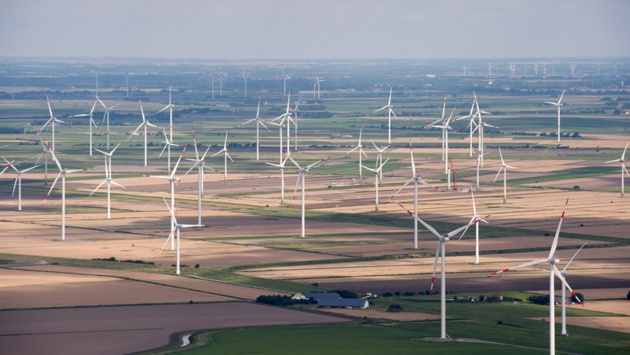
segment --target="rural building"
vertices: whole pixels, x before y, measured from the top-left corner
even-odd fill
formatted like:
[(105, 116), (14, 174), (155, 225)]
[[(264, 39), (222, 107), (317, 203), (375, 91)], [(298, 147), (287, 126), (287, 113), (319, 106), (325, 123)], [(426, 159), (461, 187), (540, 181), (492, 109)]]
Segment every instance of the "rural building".
[(312, 298), (318, 301), (322, 300), (323, 299), (342, 299), (342, 297), (336, 292), (330, 292), (326, 293), (322, 292), (313, 292), (309, 293), (306, 293), (305, 296), (307, 298)]
[(369, 307), (369, 303), (367, 299), (360, 298), (354, 299), (346, 299), (340, 298), (338, 299), (327, 298), (318, 300), (318, 307), (322, 308), (326, 307), (333, 308), (350, 308), (365, 309)]

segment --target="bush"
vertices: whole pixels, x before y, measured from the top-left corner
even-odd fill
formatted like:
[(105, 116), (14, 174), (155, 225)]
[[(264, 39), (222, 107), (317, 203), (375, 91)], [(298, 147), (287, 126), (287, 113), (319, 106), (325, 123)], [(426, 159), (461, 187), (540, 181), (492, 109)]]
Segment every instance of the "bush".
[(628, 293), (626, 297), (627, 300), (630, 300), (630, 291), (628, 291)]
[(390, 292), (386, 292), (381, 295), (383, 297), (391, 297), (394, 295)]
[(400, 305), (396, 304), (392, 304), (388, 307), (387, 311), (390, 312), (400, 312), (404, 311), (403, 307)]
[(548, 305), (549, 303), (549, 295), (533, 295), (529, 297), (528, 296), (528, 301), (535, 304), (544, 305)]

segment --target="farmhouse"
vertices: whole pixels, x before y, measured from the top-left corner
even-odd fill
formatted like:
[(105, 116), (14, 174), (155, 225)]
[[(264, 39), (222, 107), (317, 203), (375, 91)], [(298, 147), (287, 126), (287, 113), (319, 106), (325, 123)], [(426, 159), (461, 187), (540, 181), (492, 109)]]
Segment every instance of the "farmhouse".
[(334, 292), (328, 293), (308, 293), (304, 295), (308, 298), (312, 298), (318, 301), (317, 305), (321, 308), (327, 307), (332, 308), (352, 308), (365, 309), (369, 307), (369, 302), (365, 299), (360, 298), (356, 299), (345, 299), (341, 297), (338, 293)]

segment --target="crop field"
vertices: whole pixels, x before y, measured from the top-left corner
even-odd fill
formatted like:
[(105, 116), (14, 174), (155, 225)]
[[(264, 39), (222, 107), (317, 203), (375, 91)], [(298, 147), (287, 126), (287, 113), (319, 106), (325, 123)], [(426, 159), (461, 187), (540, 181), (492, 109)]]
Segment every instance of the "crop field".
[[(168, 102), (168, 91), (149, 82), (127, 99), (120, 90), (104, 87), (99, 97), (108, 105), (117, 104), (110, 117), (110, 134), (106, 133), (101, 106), (96, 106), (93, 148), (107, 151), (119, 145), (111, 161), (113, 185), (110, 193), (111, 219), (107, 219), (107, 183), (93, 191), (105, 179), (104, 155), (95, 150), (90, 157), (88, 118), (68, 116), (88, 113), (94, 103), (92, 91), (45, 86), (0, 87), (0, 155), (21, 169), (37, 166), (21, 176), (21, 212), (18, 208), (18, 188), (14, 194), (15, 171), (2, 159), (0, 189), (0, 348), (20, 350), (21, 337), (31, 334), (35, 352), (74, 338), (81, 327), (66, 328), (74, 315), (85, 324), (81, 342), (117, 343), (102, 347), (104, 353), (175, 350), (184, 334), (194, 334), (190, 353), (288, 352), (307, 345), (315, 351), (329, 351), (345, 341), (358, 352), (412, 352), (417, 348), (452, 353), (490, 352), (533, 353), (548, 350), (548, 307), (522, 302), (456, 302), (455, 298), (499, 294), (524, 300), (531, 295), (549, 293), (548, 264), (492, 276), (493, 272), (547, 256), (568, 199), (556, 253), (560, 270), (583, 244), (566, 277), (572, 288), (586, 297), (585, 307), (570, 305), (568, 321), (571, 337), (557, 337), (557, 350), (572, 353), (617, 353), (630, 347), (630, 324), (625, 297), (630, 288), (630, 196), (621, 197), (620, 163), (605, 164), (620, 157), (629, 138), (627, 115), (613, 113), (611, 102), (630, 102), (627, 89), (605, 92), (570, 90), (562, 113), (564, 137), (557, 142), (555, 108), (542, 103), (557, 99), (564, 86), (598, 88), (599, 81), (588, 79), (522, 81), (532, 91), (498, 91), (479, 80), (475, 89), (487, 122), (498, 127), (485, 131), (485, 152), (477, 186), (477, 154), (470, 150), (469, 119), (452, 122), (449, 134), (449, 162), (442, 161), (441, 129), (426, 126), (441, 118), (445, 94), (447, 116), (456, 105), (455, 117), (467, 115), (473, 99), (470, 82), (439, 82), (429, 91), (406, 82), (393, 90), (392, 142), (387, 141), (387, 116), (372, 112), (386, 104), (389, 92), (356, 79), (357, 90), (325, 89), (318, 101), (308, 89), (292, 90), (291, 107), (299, 99), (297, 148), (292, 124), (289, 156), (302, 166), (319, 162), (305, 174), (305, 238), (301, 238), (302, 188), (297, 168), (287, 157), (286, 127), (282, 132), (284, 153), (279, 150), (279, 129), (268, 122), (284, 112), (287, 99), (281, 92), (260, 90), (247, 99), (234, 89), (211, 101), (208, 89), (174, 88), (173, 134), (170, 161), (171, 170), (179, 161), (174, 188), (177, 224), (202, 226), (180, 229), (181, 276), (175, 276), (176, 250), (167, 239), (171, 233), (169, 181), (158, 177), (170, 174), (162, 129), (149, 128), (147, 152), (148, 166), (144, 166), (144, 136), (130, 135), (142, 121), (139, 98), (147, 119), (170, 132), (168, 111), (157, 114)], [(480, 263), (475, 265), (475, 225), (447, 242), (447, 328), (451, 341), (439, 340), (439, 295), (426, 295), (434, 272), (436, 237), (419, 224), (417, 244), (414, 248), (413, 183), (398, 191), (412, 176), (410, 143), (417, 173), (430, 186), (418, 185), (418, 216), (442, 234), (468, 224), (473, 215), (472, 190), (476, 209), (489, 223), (478, 223)], [(253, 304), (258, 295), (289, 295), (314, 290), (349, 290), (369, 298), (373, 305), (365, 310), (321, 309), (311, 306), (275, 307)], [(50, 127), (37, 133), (49, 117), (46, 94), (56, 117), (72, 124), (55, 126), (55, 154), (64, 169), (80, 169), (65, 178), (65, 238), (62, 242), (62, 179), (50, 190), (60, 170), (49, 154), (46, 173), (40, 137), (52, 144)], [(385, 149), (382, 181), (378, 182), (378, 210), (373, 172), (360, 167), (357, 146), (361, 129), (364, 167), (377, 168), (375, 145)], [(256, 160), (256, 122), (238, 126), (255, 116), (259, 95), (266, 127), (260, 129), (260, 160)], [(195, 148), (201, 157), (207, 151), (199, 217), (198, 169), (194, 166)], [(505, 204), (499, 151), (508, 165)], [(188, 307), (203, 307), (201, 311), (186, 310), (176, 322), (168, 322), (176, 311)], [(280, 167), (270, 165), (284, 162), (284, 199), (282, 203)], [(112, 318), (100, 324), (89, 320), (103, 313)], [(401, 304), (404, 312), (387, 312), (390, 304)], [(230, 161), (221, 154), (226, 135)], [(137, 317), (138, 322), (126, 326), (125, 317)], [(477, 132), (472, 136), (473, 148), (478, 148)], [(56, 326), (67, 330), (57, 338)], [(281, 337), (283, 349), (274, 345)]]

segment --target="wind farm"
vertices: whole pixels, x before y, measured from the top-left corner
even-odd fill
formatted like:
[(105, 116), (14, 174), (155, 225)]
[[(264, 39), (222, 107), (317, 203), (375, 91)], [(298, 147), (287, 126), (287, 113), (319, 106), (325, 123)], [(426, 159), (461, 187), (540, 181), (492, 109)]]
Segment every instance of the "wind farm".
[[(626, 348), (630, 327), (623, 306), (630, 287), (627, 198), (621, 198), (624, 188), (628, 90), (625, 86), (601, 93), (630, 75), (625, 65), (611, 66), (591, 64), (556, 60), (554, 76), (544, 76), (538, 60), (493, 60), (490, 85), (488, 59), (466, 60), (466, 76), (462, 76), (462, 62), (432, 61), (420, 68), (406, 61), (393, 62), (383, 74), (361, 61), (350, 66), (326, 62), (233, 63), (224, 61), (164, 76), (160, 65), (115, 63), (99, 70), (98, 99), (111, 106), (95, 104), (94, 74), (70, 63), (48, 63), (47, 70), (62, 76), (70, 68), (80, 74), (64, 77), (69, 83), (55, 88), (39, 82), (36, 96), (24, 88), (13, 88), (12, 99), (0, 98), (0, 193), (0, 226), (4, 232), (0, 254), (1, 348), (24, 349), (17, 334), (40, 339), (21, 319), (54, 313), (54, 325), (67, 324), (67, 314), (86, 320), (84, 332), (103, 336), (99, 341), (88, 335), (77, 341), (84, 346), (103, 342), (112, 353), (139, 351), (173, 351), (192, 335), (192, 347), (202, 347), (204, 336), (230, 337), (233, 353), (250, 351), (240, 334), (268, 334), (267, 340), (284, 331), (297, 338), (314, 328), (317, 343), (358, 333), (375, 339), (370, 348), (355, 339), (350, 344), (365, 352), (388, 349), (408, 354), (420, 344), (430, 350), (448, 352), (515, 351), (583, 353), (618, 352)], [(368, 301), (367, 309), (330, 308), (304, 304), (285, 307), (261, 305), (255, 301), (262, 295), (290, 296), (313, 291), (347, 290)], [(564, 283), (557, 276), (550, 296), (550, 264), (571, 277), (563, 276), (584, 305), (565, 300), (565, 318), (559, 301)], [(546, 102), (562, 97), (563, 132), (558, 131)], [(549, 253), (543, 264), (491, 277), (490, 273), (512, 265), (522, 265)], [(131, 335), (123, 333), (125, 313), (144, 320)], [(47, 144), (52, 124), (40, 128), (53, 117), (69, 123), (55, 129), (55, 149)], [(117, 331), (103, 331), (95, 321), (107, 309)], [(173, 315), (169, 324), (149, 326), (150, 311)], [(300, 150), (290, 144), (291, 136), (299, 103)], [(45, 159), (50, 154), (57, 179), (46, 187)], [(175, 146), (181, 153), (172, 168), (163, 154)], [(221, 76), (222, 96), (214, 95), (209, 77)], [(457, 168), (457, 190), (448, 188), (452, 160)], [(560, 230), (557, 206), (571, 200)], [(284, 200), (285, 179), (294, 187), (292, 204)], [(212, 316), (196, 319), (201, 310), (226, 317), (223, 325)], [(129, 91), (119, 89), (130, 71), (135, 74)], [(379, 109), (395, 116), (395, 125), (373, 113)], [(91, 119), (109, 106), (109, 122)], [(201, 79), (189, 73), (203, 70), (214, 72)], [(411, 345), (395, 344), (399, 336), (414, 340)], [(279, 351), (264, 340), (261, 352)], [(441, 257), (440, 283), (432, 283)], [(529, 301), (547, 295), (546, 305)], [(21, 194), (21, 212), (12, 193)], [(548, 334), (556, 321), (554, 344)], [(68, 341), (70, 335), (58, 334), (56, 341)], [(173, 320), (180, 314), (191, 323)], [(280, 133), (267, 129), (279, 124)], [(499, 178), (509, 167), (510, 177)], [(492, 125), (485, 120), (492, 111)]]

